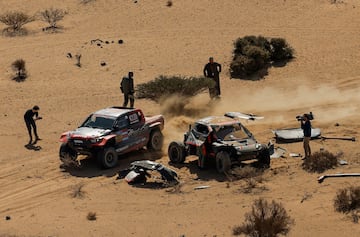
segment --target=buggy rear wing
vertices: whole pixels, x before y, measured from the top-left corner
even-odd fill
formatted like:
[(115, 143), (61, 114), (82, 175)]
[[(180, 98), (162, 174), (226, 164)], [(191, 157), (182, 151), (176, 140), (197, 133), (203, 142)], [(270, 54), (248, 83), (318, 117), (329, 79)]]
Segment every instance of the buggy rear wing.
[(226, 112), (224, 115), (224, 116), (229, 117), (234, 119), (238, 118), (238, 119), (255, 120), (265, 119), (264, 118), (264, 117), (252, 114), (243, 113), (239, 112)]

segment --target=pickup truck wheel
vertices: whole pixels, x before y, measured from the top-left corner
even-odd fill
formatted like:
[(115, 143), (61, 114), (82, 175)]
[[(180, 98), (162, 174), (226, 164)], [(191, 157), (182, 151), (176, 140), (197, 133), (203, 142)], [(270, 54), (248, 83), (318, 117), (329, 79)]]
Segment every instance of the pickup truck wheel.
[(105, 148), (98, 153), (98, 160), (101, 166), (105, 168), (112, 168), (116, 166), (118, 161), (118, 155), (114, 148), (112, 147), (109, 147)]
[(59, 157), (61, 161), (65, 161), (63, 160), (68, 159), (74, 161), (77, 159), (77, 152), (75, 150), (71, 149), (67, 143), (62, 143), (59, 150)]
[(147, 147), (152, 150), (156, 151), (160, 151), (162, 149), (163, 143), (163, 135), (160, 130), (155, 130), (151, 132), (149, 142)]
[(268, 149), (264, 149), (264, 151), (263, 149), (259, 155), (258, 162), (259, 160), (260, 165), (264, 168), (269, 168), (270, 166), (270, 153)]
[(220, 151), (222, 152), (217, 153), (216, 156), (216, 167), (218, 172), (221, 173), (225, 173), (229, 171), (231, 167), (231, 161), (230, 156), (228, 152)]
[(171, 162), (176, 163), (183, 163), (185, 160), (186, 156), (186, 152), (184, 144), (181, 142), (174, 141), (170, 143), (168, 149), (168, 155)]

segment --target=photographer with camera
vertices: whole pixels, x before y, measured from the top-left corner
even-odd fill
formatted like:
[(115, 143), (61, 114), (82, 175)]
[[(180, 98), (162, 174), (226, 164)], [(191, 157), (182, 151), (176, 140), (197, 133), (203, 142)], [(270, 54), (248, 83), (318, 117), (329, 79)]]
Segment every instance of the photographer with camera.
[[(38, 135), (35, 121), (36, 120), (42, 119), (43, 118), (38, 116), (39, 106), (35, 105), (32, 109), (27, 110), (24, 115), (24, 118), (27, 129), (29, 134), (30, 140), (28, 144), (29, 145), (33, 144), (32, 143), (32, 135), (31, 128), (33, 128), (35, 137), (34, 145), (38, 140), (41, 140)], [(35, 120), (34, 118), (35, 115)]]
[(298, 117), (298, 120), (300, 120), (302, 129), (304, 134), (303, 143), (304, 150), (305, 154), (305, 157), (302, 159), (306, 159), (310, 157), (311, 155), (311, 149), (309, 144), (311, 137), (311, 124), (310, 120), (312, 119), (312, 114), (305, 114), (299, 119)]

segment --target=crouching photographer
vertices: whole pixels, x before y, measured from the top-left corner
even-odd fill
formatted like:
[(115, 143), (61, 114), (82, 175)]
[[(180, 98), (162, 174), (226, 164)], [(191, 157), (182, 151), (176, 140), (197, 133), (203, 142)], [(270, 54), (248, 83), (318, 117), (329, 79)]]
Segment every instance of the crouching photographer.
[(313, 118), (311, 111), (310, 114), (305, 114), (302, 116), (297, 116), (298, 121), (302, 122), (301, 123), (301, 127), (303, 131), (304, 136), (303, 140), (303, 144), (305, 156), (303, 159), (306, 159), (310, 157), (311, 155), (311, 150), (309, 142), (310, 142), (311, 136), (311, 124), (310, 120), (314, 119)]

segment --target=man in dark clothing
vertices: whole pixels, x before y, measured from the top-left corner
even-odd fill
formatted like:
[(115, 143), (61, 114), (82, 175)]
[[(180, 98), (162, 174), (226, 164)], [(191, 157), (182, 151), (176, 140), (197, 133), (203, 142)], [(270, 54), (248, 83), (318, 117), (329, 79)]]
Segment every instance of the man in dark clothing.
[(124, 100), (123, 107), (127, 107), (127, 105), (130, 98), (130, 107), (133, 108), (134, 106), (134, 87), (133, 76), (133, 72), (129, 72), (128, 75), (128, 77), (123, 77), (123, 78), (120, 85), (121, 92), (124, 94)]
[(221, 71), (221, 66), (219, 63), (215, 62), (214, 61), (213, 57), (210, 57), (209, 59), (209, 63), (206, 64), (203, 71), (205, 77), (210, 78), (215, 82), (215, 87), (211, 88), (209, 88), (209, 92), (211, 99), (219, 97), (221, 93), (220, 90), (220, 83), (219, 74)]
[[(35, 139), (34, 143), (35, 143), (39, 140), (41, 140), (38, 135), (35, 121), (36, 120), (42, 119), (42, 117), (39, 117), (38, 113), (39, 109), (39, 106), (35, 105), (32, 109), (27, 110), (24, 116), (25, 123), (27, 128), (30, 139), (29, 143), (27, 144), (31, 144), (32, 142), (32, 135), (31, 128), (33, 128)], [(35, 115), (35, 120), (34, 118)]]
[(305, 155), (305, 159), (310, 157), (311, 155), (311, 151), (310, 147), (309, 142), (311, 138), (311, 123), (308, 114), (304, 114), (303, 117), (304, 118), (300, 120), (301, 122), (301, 127), (303, 130), (304, 135), (303, 144)]

